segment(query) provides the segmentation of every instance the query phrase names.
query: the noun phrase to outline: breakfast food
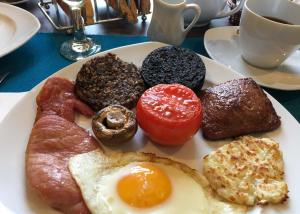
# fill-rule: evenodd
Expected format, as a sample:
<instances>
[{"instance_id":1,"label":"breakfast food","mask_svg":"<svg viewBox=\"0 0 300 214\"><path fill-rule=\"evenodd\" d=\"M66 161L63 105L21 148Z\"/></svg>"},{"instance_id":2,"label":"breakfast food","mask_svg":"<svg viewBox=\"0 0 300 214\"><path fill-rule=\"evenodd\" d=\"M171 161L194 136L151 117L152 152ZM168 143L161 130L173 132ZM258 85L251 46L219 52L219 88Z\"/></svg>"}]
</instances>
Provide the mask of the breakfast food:
<instances>
[{"instance_id":1,"label":"breakfast food","mask_svg":"<svg viewBox=\"0 0 300 214\"><path fill-rule=\"evenodd\" d=\"M133 138L137 130L137 126L136 117L135 113L122 106L118 105L112 105L105 108L100 111L93 117L92 124L92 128L95 135L100 141L102 143L109 146L113 146L118 145L124 142L126 142Z\"/></svg>"},{"instance_id":2,"label":"breakfast food","mask_svg":"<svg viewBox=\"0 0 300 214\"><path fill-rule=\"evenodd\" d=\"M201 124L202 116L201 103L199 99L191 89L179 84L159 84L145 91L139 100L137 106L137 120L139 125L144 131L154 142L165 145L179 145L184 143L190 139L197 131Z\"/></svg>"},{"instance_id":3,"label":"breakfast food","mask_svg":"<svg viewBox=\"0 0 300 214\"><path fill-rule=\"evenodd\" d=\"M44 116L51 115L57 115L64 118L69 121L73 122L75 118L75 110L88 117L92 116L94 113L87 105L82 102L75 96L74 91L74 84L70 81L66 79L59 77L52 77L47 80L38 95L36 99L37 106L38 106L37 110L36 121L40 118Z\"/></svg>"},{"instance_id":4,"label":"breakfast food","mask_svg":"<svg viewBox=\"0 0 300 214\"><path fill-rule=\"evenodd\" d=\"M126 19L130 22L135 23L137 22L137 11L136 6L134 1L132 1L131 0L130 5L128 5L126 0L119 0L119 10L125 17L126 15Z\"/></svg>"},{"instance_id":5,"label":"breakfast food","mask_svg":"<svg viewBox=\"0 0 300 214\"><path fill-rule=\"evenodd\" d=\"M206 69L201 57L191 50L178 47L170 46L162 47L154 50L144 59L141 70L141 73L147 87L151 87L159 84L163 84L178 83L186 86L190 88L196 92L200 91L205 79Z\"/></svg>"},{"instance_id":6,"label":"breakfast food","mask_svg":"<svg viewBox=\"0 0 300 214\"><path fill-rule=\"evenodd\" d=\"M179 213L246 213L246 207L223 202L219 201L214 197L206 179L200 173L181 163L165 158L161 158L153 154L139 153L132 152L128 153L115 152L105 155L99 150L94 151L72 157L69 163L69 168L73 176L81 190L83 197L91 213L99 213L103 214L118 213L170 213L174 214Z\"/></svg>"},{"instance_id":7,"label":"breakfast food","mask_svg":"<svg viewBox=\"0 0 300 214\"><path fill-rule=\"evenodd\" d=\"M277 144L268 139L254 139L250 137L239 139L231 146L221 148L204 159L204 171L206 178L198 172L183 164L167 158L162 158L155 155L137 152L125 153L119 152L115 153L103 152L96 141L88 131L78 126L74 121L76 110L90 117L94 112L74 94L74 86L70 81L56 77L48 79L37 98L38 110L37 119L31 133L26 153L26 176L29 190L35 192L52 207L64 213L156 213L234 213L246 213L246 206L258 204L283 202L287 197L287 186L283 179L283 160ZM110 54L89 61L84 65L77 77L76 92L81 99L86 99L90 94L100 96L87 103L95 109L102 108L92 121L94 134L106 145L116 145L131 138L136 132L134 113L118 105L109 105L116 102L116 98L123 92L122 99L125 103L136 103L135 99L141 95L143 90L137 93L134 87L128 90L127 82L135 84L141 80L126 79L126 71L119 68L125 68L133 73L138 71L135 66L123 62L114 55ZM137 119L144 132L155 142L165 145L180 145L190 139L198 130L202 121L202 108L200 100L192 90L180 84L159 84L145 91L138 102L137 109ZM229 96L228 104L238 97L244 106L244 94L255 97L260 106L264 97L255 96L260 89L248 86L243 80L237 80L240 86L223 87L224 94L236 93ZM88 93L84 94L88 87L89 82L93 82ZM122 132L125 127L130 128L128 133ZM219 111L219 103L212 106ZM189 156L188 159L193 160L197 156ZM208 88L202 95L213 90ZM243 142L247 146L241 146L239 141ZM240 157L243 152L247 158ZM230 122L230 114L226 117ZM133 141L139 141L140 136ZM251 171L248 177L248 167ZM216 110L214 114L221 114ZM247 141L256 141L253 144ZM130 94L134 93L134 99ZM234 111L232 115L237 115Z\"/></svg>"},{"instance_id":8,"label":"breakfast food","mask_svg":"<svg viewBox=\"0 0 300 214\"><path fill-rule=\"evenodd\" d=\"M109 6L113 8L114 10L118 11L123 15L124 15L129 22L135 23L138 21L137 18L138 14L146 14L150 12L150 0L135 0L131 1L121 0L108 0L107 2Z\"/></svg>"},{"instance_id":9,"label":"breakfast food","mask_svg":"<svg viewBox=\"0 0 300 214\"><path fill-rule=\"evenodd\" d=\"M139 5L137 2L136 4L140 6L140 9L142 14L146 14L150 13L151 5L149 0L141 0ZM135 1L138 2L138 0Z\"/></svg>"},{"instance_id":10,"label":"breakfast food","mask_svg":"<svg viewBox=\"0 0 300 214\"><path fill-rule=\"evenodd\" d=\"M202 128L204 137L211 140L215 140L243 135L256 132L269 131L276 129L280 126L280 119L276 113L270 101L266 95L256 82L250 78L243 78L229 81L210 88L208 88L201 92L200 97L203 107L203 126Z\"/></svg>"},{"instance_id":11,"label":"breakfast food","mask_svg":"<svg viewBox=\"0 0 300 214\"><path fill-rule=\"evenodd\" d=\"M29 189L35 192L46 202L52 207L67 214L79 213L88 214L89 211L82 199L80 191L72 177L68 169L68 161L70 157L74 155L91 151L99 147L97 141L86 131L74 123L75 109L89 117L94 113L87 105L83 103L75 96L73 83L66 79L58 77L54 77L47 80L36 98L38 108L37 111L36 121L32 129L26 151L26 176Z\"/></svg>"},{"instance_id":12,"label":"breakfast food","mask_svg":"<svg viewBox=\"0 0 300 214\"><path fill-rule=\"evenodd\" d=\"M74 123L68 121L63 118L56 115L49 115L41 118L36 122L32 130L26 152L26 172L27 182L31 190L37 193L37 195L52 207L65 213L73 214L74 213L89 213L82 199L81 194L68 169L68 162L69 158L77 154L84 153L99 148L99 145L93 137L83 129Z\"/></svg>"},{"instance_id":13,"label":"breakfast food","mask_svg":"<svg viewBox=\"0 0 300 214\"><path fill-rule=\"evenodd\" d=\"M260 139L249 136L245 136L237 139L229 144L225 145L203 158L203 170L204 174L209 181L213 189L222 197L232 202L251 206L256 204L277 203L281 203L287 199L288 189L287 185L284 181L284 164L281 152L278 143L268 138L264 138Z\"/></svg>"},{"instance_id":14,"label":"breakfast food","mask_svg":"<svg viewBox=\"0 0 300 214\"><path fill-rule=\"evenodd\" d=\"M140 71L134 64L125 62L120 59L114 54L109 53L103 56L93 58L84 64L77 75L75 86L75 91L79 98L88 104L93 110L98 111L107 106L116 104L124 106L130 109L135 106L140 96L145 89L143 81L140 75Z\"/></svg>"}]
</instances>

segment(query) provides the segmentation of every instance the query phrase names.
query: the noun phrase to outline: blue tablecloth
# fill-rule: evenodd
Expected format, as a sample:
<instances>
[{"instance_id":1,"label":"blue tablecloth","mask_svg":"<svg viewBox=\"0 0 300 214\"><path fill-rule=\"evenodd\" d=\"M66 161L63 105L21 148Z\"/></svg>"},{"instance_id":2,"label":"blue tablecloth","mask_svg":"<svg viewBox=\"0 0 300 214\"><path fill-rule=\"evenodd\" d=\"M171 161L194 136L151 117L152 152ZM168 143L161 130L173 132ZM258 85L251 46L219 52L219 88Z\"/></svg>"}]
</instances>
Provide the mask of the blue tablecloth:
<instances>
[{"instance_id":1,"label":"blue tablecloth","mask_svg":"<svg viewBox=\"0 0 300 214\"><path fill-rule=\"evenodd\" d=\"M62 42L72 38L69 35L57 33L38 33L28 42L20 48L8 55L0 58L0 73L10 71L10 75L0 86L0 92L19 92L28 91L44 79L60 69L72 63L62 57L59 53L59 49ZM300 121L300 91L283 91L268 89L264 88L268 92L280 102L284 107L288 109L297 120ZM117 47L147 41L147 37L141 36L102 35L101 35L91 36L102 45L102 50L106 50ZM199 37L195 37L193 38L187 38L182 46L193 50L200 54L207 56L203 43L203 38Z\"/></svg>"}]
</instances>

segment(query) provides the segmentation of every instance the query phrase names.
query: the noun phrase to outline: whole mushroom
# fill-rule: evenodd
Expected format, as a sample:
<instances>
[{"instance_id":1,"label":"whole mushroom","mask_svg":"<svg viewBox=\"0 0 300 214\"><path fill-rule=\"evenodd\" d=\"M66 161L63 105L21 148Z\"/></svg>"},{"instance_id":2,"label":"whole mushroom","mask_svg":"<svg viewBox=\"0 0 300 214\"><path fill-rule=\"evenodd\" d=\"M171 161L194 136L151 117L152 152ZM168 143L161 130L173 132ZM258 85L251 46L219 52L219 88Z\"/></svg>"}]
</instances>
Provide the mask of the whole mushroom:
<instances>
[{"instance_id":1,"label":"whole mushroom","mask_svg":"<svg viewBox=\"0 0 300 214\"><path fill-rule=\"evenodd\" d=\"M100 110L93 118L92 121L92 128L95 135L102 143L108 146L113 146L118 145L124 142L126 142L133 138L137 130L137 126L136 117L135 113L124 107L120 105L111 105Z\"/></svg>"}]
</instances>

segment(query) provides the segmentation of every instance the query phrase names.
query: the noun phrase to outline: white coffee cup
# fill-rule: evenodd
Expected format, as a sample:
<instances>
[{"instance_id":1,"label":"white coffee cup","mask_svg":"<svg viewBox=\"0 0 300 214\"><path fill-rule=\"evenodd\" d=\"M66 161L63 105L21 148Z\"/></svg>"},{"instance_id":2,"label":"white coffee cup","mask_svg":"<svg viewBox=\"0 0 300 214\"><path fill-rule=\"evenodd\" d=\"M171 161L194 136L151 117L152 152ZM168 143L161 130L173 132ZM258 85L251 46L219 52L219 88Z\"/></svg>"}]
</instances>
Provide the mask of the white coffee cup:
<instances>
[{"instance_id":1,"label":"white coffee cup","mask_svg":"<svg viewBox=\"0 0 300 214\"><path fill-rule=\"evenodd\" d=\"M295 51L300 47L300 5L288 0L246 0L242 14L240 25L240 44L242 52L242 55L245 61L255 66L263 68L273 68L279 65ZM264 17L270 17L285 21L292 24L286 24L266 18Z\"/></svg>"},{"instance_id":2,"label":"white coffee cup","mask_svg":"<svg viewBox=\"0 0 300 214\"><path fill-rule=\"evenodd\" d=\"M244 3L245 0L241 0L238 6L232 10L230 10L226 7L227 3L228 0L186 0L188 4L189 3L193 3L199 5L201 8L201 14L196 24L198 26L203 26L208 24L210 20L215 19L221 18L232 15L239 11L242 7ZM191 22L194 16L193 11L186 11L184 17L185 15L185 23L187 24Z\"/></svg>"}]
</instances>

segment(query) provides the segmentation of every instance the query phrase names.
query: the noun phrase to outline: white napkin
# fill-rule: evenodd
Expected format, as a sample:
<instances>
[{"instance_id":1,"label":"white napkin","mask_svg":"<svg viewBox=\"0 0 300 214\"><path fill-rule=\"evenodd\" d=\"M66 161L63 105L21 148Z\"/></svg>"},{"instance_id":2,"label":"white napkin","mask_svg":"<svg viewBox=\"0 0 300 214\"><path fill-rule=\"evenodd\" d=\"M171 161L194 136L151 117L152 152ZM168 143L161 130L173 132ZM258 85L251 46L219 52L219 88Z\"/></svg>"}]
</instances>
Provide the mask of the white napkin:
<instances>
[{"instance_id":1,"label":"white napkin","mask_svg":"<svg viewBox=\"0 0 300 214\"><path fill-rule=\"evenodd\" d=\"M1 123L5 116L16 103L24 97L27 92L23 92L19 93L0 93L0 123Z\"/></svg>"}]
</instances>

